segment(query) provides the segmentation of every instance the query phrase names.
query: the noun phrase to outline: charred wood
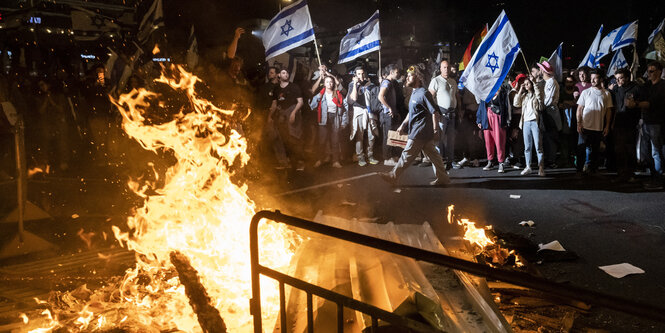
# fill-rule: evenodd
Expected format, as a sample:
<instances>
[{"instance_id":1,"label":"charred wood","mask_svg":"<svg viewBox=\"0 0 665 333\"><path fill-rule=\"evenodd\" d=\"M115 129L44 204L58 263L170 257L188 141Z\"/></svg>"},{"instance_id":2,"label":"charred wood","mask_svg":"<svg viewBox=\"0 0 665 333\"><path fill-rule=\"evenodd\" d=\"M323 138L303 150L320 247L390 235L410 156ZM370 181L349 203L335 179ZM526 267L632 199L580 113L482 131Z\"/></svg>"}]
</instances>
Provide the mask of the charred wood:
<instances>
[{"instance_id":1,"label":"charred wood","mask_svg":"<svg viewBox=\"0 0 665 333\"><path fill-rule=\"evenodd\" d=\"M227 332L225 324L219 312L215 307L211 305L211 300L199 279L197 271L191 266L187 257L176 251L170 253L170 259L177 271L181 282L185 287L185 292L196 315L203 332L208 333L223 333Z\"/></svg>"}]
</instances>

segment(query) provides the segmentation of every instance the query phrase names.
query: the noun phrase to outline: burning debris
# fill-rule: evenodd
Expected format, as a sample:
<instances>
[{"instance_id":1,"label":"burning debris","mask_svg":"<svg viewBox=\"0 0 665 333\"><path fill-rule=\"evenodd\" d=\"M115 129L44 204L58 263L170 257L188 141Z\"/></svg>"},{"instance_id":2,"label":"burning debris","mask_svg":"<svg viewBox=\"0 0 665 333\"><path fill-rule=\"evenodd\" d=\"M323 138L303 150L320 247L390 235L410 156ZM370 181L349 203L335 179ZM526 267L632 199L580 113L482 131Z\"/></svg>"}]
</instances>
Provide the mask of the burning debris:
<instances>
[{"instance_id":1,"label":"burning debris","mask_svg":"<svg viewBox=\"0 0 665 333\"><path fill-rule=\"evenodd\" d=\"M493 229L491 225L483 228L476 227L476 223L464 218L455 219L454 212L454 204L448 207L447 219L450 224L454 222L464 228L464 234L463 238L469 243L470 251L479 261L484 262L494 267L498 266L519 267L523 267L523 261L515 250L508 249L504 246L502 246L500 241L497 236L493 233Z\"/></svg>"},{"instance_id":2,"label":"burning debris","mask_svg":"<svg viewBox=\"0 0 665 333\"><path fill-rule=\"evenodd\" d=\"M248 160L247 143L236 123L232 119L234 111L221 109L198 96L193 86L200 80L180 67L173 66L165 69L156 83L170 89L168 93L184 95L185 105L175 114L167 114L163 95L143 89L134 90L114 101L123 118L123 129L145 149L173 157L176 162L157 180L131 181L129 187L145 201L128 219L126 227L113 227L114 234L123 246L136 252L137 266L127 270L124 277L109 281L107 285L84 295L76 292L60 293L46 303L50 306L39 315L29 314L28 327L37 333L61 328L71 331L107 331L111 329L148 332L161 331L201 331L201 314L192 310L190 296L206 290L210 301L206 307L197 302L194 308L209 313L216 311L224 317L224 324L230 332L250 331L252 326L248 301L251 297L248 227L255 210L254 204L246 194L247 186L236 184L231 178ZM265 224L259 230L262 244L261 260L278 269L286 268L292 256L292 234L281 225ZM261 300L265 309L263 320L267 323L275 323L279 305L279 294L276 281L264 281ZM185 277L196 276L201 286L191 289L176 273L187 266ZM209 321L212 326L202 327L207 332L220 332L220 321ZM173 260L173 251L180 253L187 261Z\"/></svg>"}]
</instances>

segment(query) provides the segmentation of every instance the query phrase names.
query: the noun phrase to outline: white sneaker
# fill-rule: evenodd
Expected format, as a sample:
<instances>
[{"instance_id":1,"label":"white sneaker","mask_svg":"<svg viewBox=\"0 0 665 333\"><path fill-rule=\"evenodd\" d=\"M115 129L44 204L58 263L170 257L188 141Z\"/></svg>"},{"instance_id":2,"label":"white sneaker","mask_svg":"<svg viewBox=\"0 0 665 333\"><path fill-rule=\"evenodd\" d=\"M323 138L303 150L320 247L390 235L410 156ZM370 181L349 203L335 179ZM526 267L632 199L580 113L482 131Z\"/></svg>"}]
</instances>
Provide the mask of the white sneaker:
<instances>
[{"instance_id":1,"label":"white sneaker","mask_svg":"<svg viewBox=\"0 0 665 333\"><path fill-rule=\"evenodd\" d=\"M332 166L334 168L342 168L342 165L337 161L333 163Z\"/></svg>"},{"instance_id":2,"label":"white sneaker","mask_svg":"<svg viewBox=\"0 0 665 333\"><path fill-rule=\"evenodd\" d=\"M467 165L470 162L466 157L464 158L458 162L458 165L461 167L463 167Z\"/></svg>"},{"instance_id":3,"label":"white sneaker","mask_svg":"<svg viewBox=\"0 0 665 333\"><path fill-rule=\"evenodd\" d=\"M499 163L498 166L498 173L505 173L504 166L504 164L503 163Z\"/></svg>"},{"instance_id":4,"label":"white sneaker","mask_svg":"<svg viewBox=\"0 0 665 333\"><path fill-rule=\"evenodd\" d=\"M489 160L487 164L484 168L483 166L483 170L487 171L492 169L493 165L494 164L490 161Z\"/></svg>"},{"instance_id":5,"label":"white sneaker","mask_svg":"<svg viewBox=\"0 0 665 333\"><path fill-rule=\"evenodd\" d=\"M521 175L527 175L531 173L532 171L533 170L529 167L525 167L521 173Z\"/></svg>"},{"instance_id":6,"label":"white sneaker","mask_svg":"<svg viewBox=\"0 0 665 333\"><path fill-rule=\"evenodd\" d=\"M386 159L388 160L384 160L383 165L386 166L395 166L397 162L392 159Z\"/></svg>"}]
</instances>

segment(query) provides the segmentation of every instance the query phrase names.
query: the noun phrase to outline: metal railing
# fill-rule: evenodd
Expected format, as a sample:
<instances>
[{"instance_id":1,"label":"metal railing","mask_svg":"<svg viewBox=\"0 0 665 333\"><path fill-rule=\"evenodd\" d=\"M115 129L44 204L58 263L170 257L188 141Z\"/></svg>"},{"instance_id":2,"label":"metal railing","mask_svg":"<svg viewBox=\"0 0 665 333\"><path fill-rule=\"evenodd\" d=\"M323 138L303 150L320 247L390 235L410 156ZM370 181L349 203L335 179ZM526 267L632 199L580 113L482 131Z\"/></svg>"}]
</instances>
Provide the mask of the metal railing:
<instances>
[{"instance_id":1,"label":"metal railing","mask_svg":"<svg viewBox=\"0 0 665 333\"><path fill-rule=\"evenodd\" d=\"M252 295L250 302L250 311L254 320L254 332L262 332L260 293L260 274L270 277L279 282L280 300L280 320L282 332L287 332L286 304L284 286L288 285L307 292L307 314L308 332L313 332L313 319L312 294L337 303L337 331L343 333L343 306L369 315L372 319L372 331L377 328L379 319L390 323L417 331L432 332L433 328L428 325L400 316L354 299L273 270L259 264L258 224L262 219L266 219L373 248L418 260L466 272L478 276L507 282L565 298L579 301L649 319L665 322L665 308L660 307L617 296L602 293L567 284L558 283L525 273L500 269L421 249L345 230L283 214L278 211L273 212L263 210L253 216L250 226L250 236Z\"/></svg>"}]
</instances>

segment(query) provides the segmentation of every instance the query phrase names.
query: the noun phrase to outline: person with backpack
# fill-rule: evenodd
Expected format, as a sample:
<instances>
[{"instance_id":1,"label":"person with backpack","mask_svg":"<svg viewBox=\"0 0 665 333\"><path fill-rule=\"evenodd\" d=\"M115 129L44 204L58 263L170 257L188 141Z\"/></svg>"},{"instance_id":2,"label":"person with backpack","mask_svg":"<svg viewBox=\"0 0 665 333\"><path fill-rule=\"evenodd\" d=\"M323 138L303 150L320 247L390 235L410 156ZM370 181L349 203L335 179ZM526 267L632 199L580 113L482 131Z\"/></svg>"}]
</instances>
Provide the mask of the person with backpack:
<instances>
[{"instance_id":1,"label":"person with backpack","mask_svg":"<svg viewBox=\"0 0 665 333\"><path fill-rule=\"evenodd\" d=\"M349 109L349 113L352 114L352 127L350 139L355 141L355 148L359 166L366 166L368 161L372 165L380 163L374 156L374 148L375 140L378 135L379 128L378 123L378 114L383 109L378 97L379 88L368 79L364 70L362 67L356 67L354 73L353 81L349 83L347 102ZM367 138L367 146L365 150L365 135Z\"/></svg>"}]
</instances>

